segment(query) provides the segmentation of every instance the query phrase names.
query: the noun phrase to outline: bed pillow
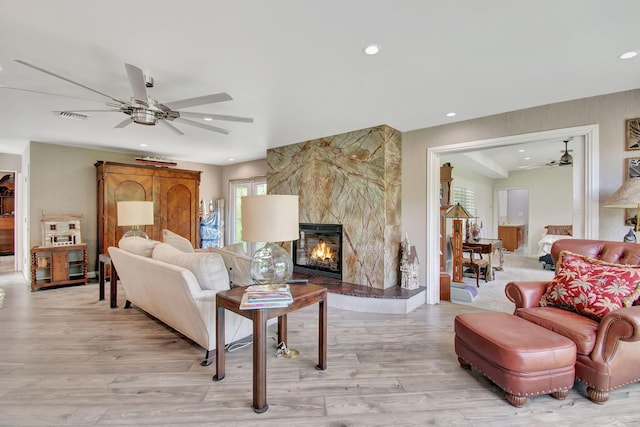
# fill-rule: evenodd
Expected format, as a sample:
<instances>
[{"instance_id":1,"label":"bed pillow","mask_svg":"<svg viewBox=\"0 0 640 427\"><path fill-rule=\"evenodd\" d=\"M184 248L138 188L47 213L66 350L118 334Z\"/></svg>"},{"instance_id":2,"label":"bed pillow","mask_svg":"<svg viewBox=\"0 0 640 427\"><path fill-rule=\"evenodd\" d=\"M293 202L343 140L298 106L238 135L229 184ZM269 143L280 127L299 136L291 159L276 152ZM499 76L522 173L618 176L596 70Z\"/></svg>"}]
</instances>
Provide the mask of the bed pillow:
<instances>
[{"instance_id":1,"label":"bed pillow","mask_svg":"<svg viewBox=\"0 0 640 427\"><path fill-rule=\"evenodd\" d=\"M624 265L608 263L588 257L570 252L565 250L560 253L556 266L556 274L548 286L540 301L540 306L556 306L570 309L600 321L607 313L623 307L630 307L640 295L640 265Z\"/></svg>"},{"instance_id":2,"label":"bed pillow","mask_svg":"<svg viewBox=\"0 0 640 427\"><path fill-rule=\"evenodd\" d=\"M218 290L218 291L230 289L229 276L222 258L219 254L213 253L185 253L166 243L160 243L153 249L153 259L182 267L191 271L198 280L201 289Z\"/></svg>"},{"instance_id":3,"label":"bed pillow","mask_svg":"<svg viewBox=\"0 0 640 427\"><path fill-rule=\"evenodd\" d=\"M163 237L163 242L169 244L182 252L189 253L194 253L194 248L189 240L167 229L162 229Z\"/></svg>"},{"instance_id":4,"label":"bed pillow","mask_svg":"<svg viewBox=\"0 0 640 427\"><path fill-rule=\"evenodd\" d=\"M565 235L572 236L572 225L548 225L544 227L547 231L546 233L550 235Z\"/></svg>"}]
</instances>

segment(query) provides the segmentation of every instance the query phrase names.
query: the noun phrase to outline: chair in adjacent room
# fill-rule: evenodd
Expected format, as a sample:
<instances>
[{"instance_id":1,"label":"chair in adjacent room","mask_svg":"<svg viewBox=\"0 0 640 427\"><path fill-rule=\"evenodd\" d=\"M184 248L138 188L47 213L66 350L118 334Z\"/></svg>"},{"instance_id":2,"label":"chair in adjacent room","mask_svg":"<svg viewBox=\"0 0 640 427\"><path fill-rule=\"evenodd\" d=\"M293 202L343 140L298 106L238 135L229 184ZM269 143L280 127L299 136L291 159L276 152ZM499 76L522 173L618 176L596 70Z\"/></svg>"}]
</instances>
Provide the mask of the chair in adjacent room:
<instances>
[{"instance_id":1,"label":"chair in adjacent room","mask_svg":"<svg viewBox=\"0 0 640 427\"><path fill-rule=\"evenodd\" d=\"M482 257L481 248L468 245L463 245L462 251L463 253L462 264L464 272L471 270L475 272L476 282L477 287L479 287L479 281L481 274L486 282L487 282L487 274L488 268L490 268L488 260Z\"/></svg>"}]
</instances>

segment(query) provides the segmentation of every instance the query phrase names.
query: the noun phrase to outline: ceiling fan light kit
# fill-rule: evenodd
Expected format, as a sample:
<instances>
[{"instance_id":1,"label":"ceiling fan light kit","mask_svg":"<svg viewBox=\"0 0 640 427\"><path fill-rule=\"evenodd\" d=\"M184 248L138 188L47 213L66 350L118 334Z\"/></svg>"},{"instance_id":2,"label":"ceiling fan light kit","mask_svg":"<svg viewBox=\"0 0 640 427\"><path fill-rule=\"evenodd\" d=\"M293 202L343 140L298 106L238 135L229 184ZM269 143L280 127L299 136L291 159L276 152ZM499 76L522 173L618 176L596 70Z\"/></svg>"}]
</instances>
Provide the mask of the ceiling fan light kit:
<instances>
[{"instance_id":1,"label":"ceiling fan light kit","mask_svg":"<svg viewBox=\"0 0 640 427\"><path fill-rule=\"evenodd\" d=\"M564 142L565 146L565 151L563 155L561 157L559 163L560 166L565 166L572 165L573 161L573 157L569 154L568 149L568 145L569 140L565 140Z\"/></svg>"},{"instance_id":2,"label":"ceiling fan light kit","mask_svg":"<svg viewBox=\"0 0 640 427\"><path fill-rule=\"evenodd\" d=\"M160 123L178 135L183 135L182 131L168 121L174 121L215 132L224 134L228 134L229 130L183 118L182 116L200 119L219 120L253 123L253 118L224 115L190 112L182 113L179 109L233 100L226 92L175 101L163 104L150 98L146 89L154 86L153 78L144 74L141 69L130 64L124 64L133 93L133 96L130 101L125 101L42 68L21 60L16 60L16 62L88 90L111 100L104 103L112 109L98 110L71 110L54 112L64 117L80 119L88 118L82 112L119 112L131 116L115 126L115 128L123 128L133 123L149 126L153 126ZM58 96L67 96L51 93L32 91L25 89L5 87L5 88Z\"/></svg>"}]
</instances>

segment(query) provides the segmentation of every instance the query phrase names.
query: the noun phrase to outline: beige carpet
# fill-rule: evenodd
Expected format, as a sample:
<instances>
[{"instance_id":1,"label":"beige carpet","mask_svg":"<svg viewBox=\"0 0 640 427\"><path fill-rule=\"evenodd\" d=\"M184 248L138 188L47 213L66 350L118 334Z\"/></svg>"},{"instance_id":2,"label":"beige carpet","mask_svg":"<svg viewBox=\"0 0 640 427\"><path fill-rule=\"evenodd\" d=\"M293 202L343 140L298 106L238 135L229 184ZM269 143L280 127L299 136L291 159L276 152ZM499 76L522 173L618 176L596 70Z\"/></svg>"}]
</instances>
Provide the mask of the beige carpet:
<instances>
[{"instance_id":1,"label":"beige carpet","mask_svg":"<svg viewBox=\"0 0 640 427\"><path fill-rule=\"evenodd\" d=\"M512 313L514 309L514 304L509 301L504 293L504 288L507 283L511 281L550 280L553 278L554 272L549 270L544 270L536 257L530 257L509 253L504 253L504 267L503 271L494 271L494 280L487 282L480 280L480 288L476 288L478 291L478 297L471 303L463 302L452 300L452 302L484 309L488 310ZM464 284L471 286L476 287L476 283L475 278L464 277Z\"/></svg>"}]
</instances>

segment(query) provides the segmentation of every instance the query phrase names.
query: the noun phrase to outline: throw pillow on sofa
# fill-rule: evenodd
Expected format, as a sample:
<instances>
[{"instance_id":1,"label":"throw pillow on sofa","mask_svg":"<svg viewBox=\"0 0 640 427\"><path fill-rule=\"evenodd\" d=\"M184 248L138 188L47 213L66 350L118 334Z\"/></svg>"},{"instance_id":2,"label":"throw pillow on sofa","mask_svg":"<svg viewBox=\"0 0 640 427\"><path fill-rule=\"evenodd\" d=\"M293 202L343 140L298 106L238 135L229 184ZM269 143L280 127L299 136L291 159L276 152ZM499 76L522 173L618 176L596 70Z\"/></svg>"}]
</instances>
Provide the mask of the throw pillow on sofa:
<instances>
[{"instance_id":1,"label":"throw pillow on sofa","mask_svg":"<svg viewBox=\"0 0 640 427\"><path fill-rule=\"evenodd\" d=\"M142 237L136 236L131 237L127 237L122 239L118 242L118 247L129 252L146 257L151 257L154 249L156 245L160 243L159 241L148 239Z\"/></svg>"},{"instance_id":2,"label":"throw pillow on sofa","mask_svg":"<svg viewBox=\"0 0 640 427\"><path fill-rule=\"evenodd\" d=\"M595 319L599 320L608 313L623 307L630 307L640 295L640 265L624 265L608 263L588 257L562 250L556 264L556 274L548 286L540 302L540 306L557 306L567 308Z\"/></svg>"},{"instance_id":3,"label":"throw pillow on sofa","mask_svg":"<svg viewBox=\"0 0 640 427\"><path fill-rule=\"evenodd\" d=\"M152 258L164 262L182 267L191 271L199 282L201 289L218 290L218 291L230 289L229 278L226 268L221 256L215 253L185 253L166 243L160 243L154 248Z\"/></svg>"},{"instance_id":4,"label":"throw pillow on sofa","mask_svg":"<svg viewBox=\"0 0 640 427\"><path fill-rule=\"evenodd\" d=\"M237 249L237 245L231 245L220 248L208 248L207 250L221 255L228 270L231 287L252 285L254 283L250 276L250 268L251 258L245 255L242 244L238 244L240 249ZM236 246L236 250L229 250L232 246Z\"/></svg>"},{"instance_id":5,"label":"throw pillow on sofa","mask_svg":"<svg viewBox=\"0 0 640 427\"><path fill-rule=\"evenodd\" d=\"M167 229L162 229L163 237L163 242L169 244L182 252L189 253L195 253L194 248L189 240Z\"/></svg>"}]
</instances>

